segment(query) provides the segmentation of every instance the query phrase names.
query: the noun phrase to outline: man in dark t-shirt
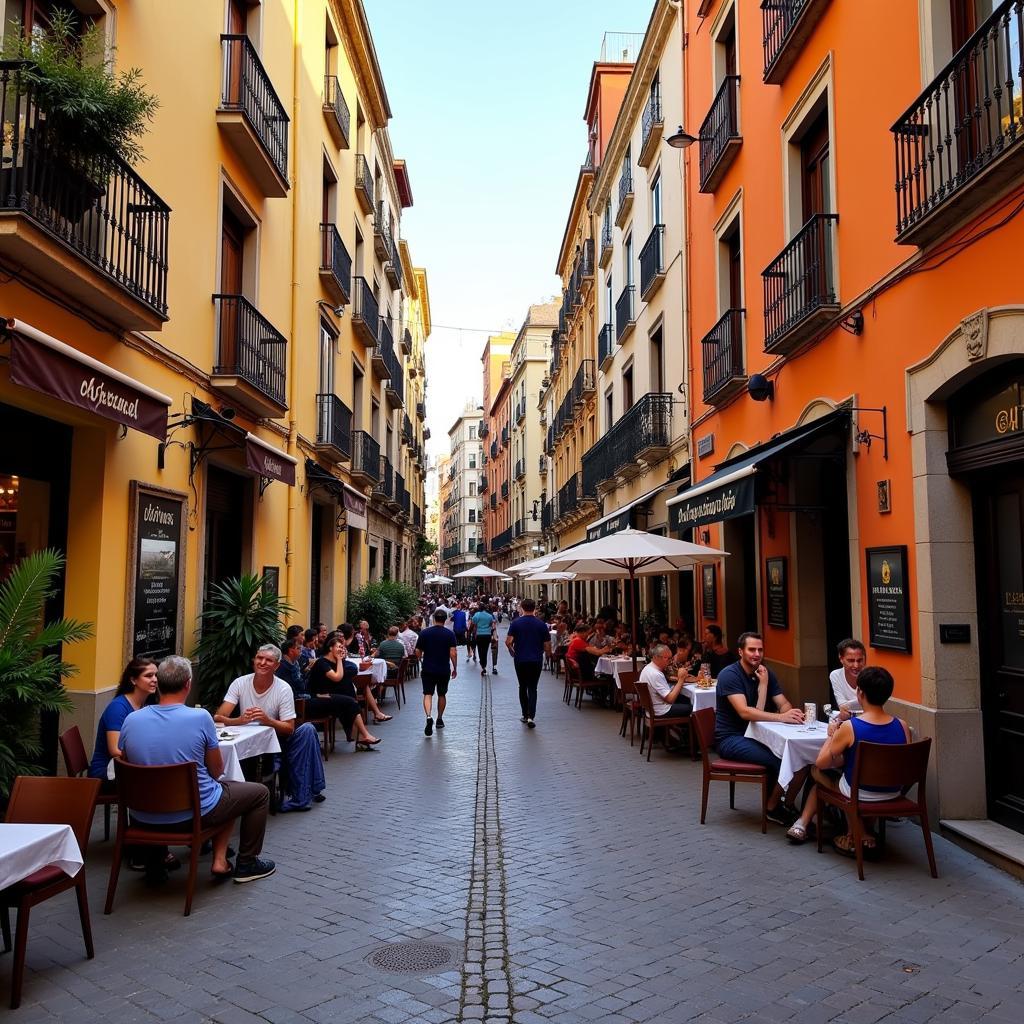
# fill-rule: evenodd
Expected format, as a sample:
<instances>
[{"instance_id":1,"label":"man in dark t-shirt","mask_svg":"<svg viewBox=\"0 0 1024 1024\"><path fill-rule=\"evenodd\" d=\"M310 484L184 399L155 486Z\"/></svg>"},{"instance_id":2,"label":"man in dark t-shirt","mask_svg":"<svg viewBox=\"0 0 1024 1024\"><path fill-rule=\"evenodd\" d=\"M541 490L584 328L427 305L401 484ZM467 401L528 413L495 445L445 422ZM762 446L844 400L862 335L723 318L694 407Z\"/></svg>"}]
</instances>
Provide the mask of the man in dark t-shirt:
<instances>
[{"instance_id":1,"label":"man in dark t-shirt","mask_svg":"<svg viewBox=\"0 0 1024 1024\"><path fill-rule=\"evenodd\" d=\"M800 791L809 770L809 766L797 772L788 790L786 802L782 801L783 792L777 781L782 762L767 746L745 735L749 722L771 722L795 725L802 723L804 714L793 707L784 694L775 674L763 664L764 652L763 638L758 633L746 632L739 637L737 645L739 660L722 669L717 678L715 743L719 753L725 759L762 765L766 768L772 789L767 804L767 815L770 820L788 827L798 815L789 803Z\"/></svg>"},{"instance_id":2,"label":"man in dark t-shirt","mask_svg":"<svg viewBox=\"0 0 1024 1024\"><path fill-rule=\"evenodd\" d=\"M547 625L534 614L536 606L532 599L524 598L520 605L522 614L511 622L506 639L506 645L512 655L519 685L519 696L522 714L521 721L532 729L535 725L538 682L542 668L544 653L551 654L550 633Z\"/></svg>"},{"instance_id":3,"label":"man in dark t-shirt","mask_svg":"<svg viewBox=\"0 0 1024 1024\"><path fill-rule=\"evenodd\" d=\"M432 716L433 695L436 690L438 696L436 725L438 729L444 728L443 716L446 706L446 700L449 682L457 676L457 642L455 634L444 626L447 619L447 611L437 610L434 615L434 625L422 631L417 642L416 651L422 660L421 677L423 693L423 705L426 717L425 736L432 735L435 722Z\"/></svg>"}]
</instances>

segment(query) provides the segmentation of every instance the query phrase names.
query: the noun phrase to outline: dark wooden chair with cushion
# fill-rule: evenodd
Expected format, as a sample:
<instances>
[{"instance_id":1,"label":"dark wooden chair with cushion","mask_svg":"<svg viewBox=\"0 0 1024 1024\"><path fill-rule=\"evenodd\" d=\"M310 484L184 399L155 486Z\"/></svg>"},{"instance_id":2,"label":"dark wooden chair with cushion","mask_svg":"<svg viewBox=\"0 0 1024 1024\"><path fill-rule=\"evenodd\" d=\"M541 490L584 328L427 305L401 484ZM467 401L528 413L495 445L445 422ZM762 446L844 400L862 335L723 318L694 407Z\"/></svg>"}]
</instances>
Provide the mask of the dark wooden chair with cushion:
<instances>
[{"instance_id":1,"label":"dark wooden chair with cushion","mask_svg":"<svg viewBox=\"0 0 1024 1024\"><path fill-rule=\"evenodd\" d=\"M84 777L88 770L90 762L78 726L72 726L59 736L59 740L67 775L73 778ZM115 793L98 793L96 803L104 807L104 840L110 840L111 808L116 805L117 798Z\"/></svg>"},{"instance_id":2,"label":"dark wooden chair with cushion","mask_svg":"<svg viewBox=\"0 0 1024 1024\"><path fill-rule=\"evenodd\" d=\"M640 722L642 711L636 686L639 674L631 671L624 671L619 673L619 678L622 707L622 717L619 735L624 737L628 723L630 736L630 746L634 745L635 732Z\"/></svg>"},{"instance_id":3,"label":"dark wooden chair with cushion","mask_svg":"<svg viewBox=\"0 0 1024 1024\"><path fill-rule=\"evenodd\" d=\"M584 693L592 693L598 690L606 691L609 685L613 685L610 680L600 679L584 680L577 666L567 658L565 662L567 692L571 702L573 693L575 693L575 708L582 709L582 700Z\"/></svg>"},{"instance_id":4,"label":"dark wooden chair with cushion","mask_svg":"<svg viewBox=\"0 0 1024 1024\"><path fill-rule=\"evenodd\" d=\"M123 853L127 846L188 846L190 853L184 916L190 915L195 888L200 850L205 841L212 838L221 828L202 828L196 764L192 762L158 766L141 766L116 758L115 769L118 791L118 823L104 914L109 915L112 910ZM192 829L186 832L162 829L160 825L130 822L129 809L144 813L189 812Z\"/></svg>"},{"instance_id":5,"label":"dark wooden chair with cushion","mask_svg":"<svg viewBox=\"0 0 1024 1024\"><path fill-rule=\"evenodd\" d=\"M404 686L409 670L409 658L405 657L399 661L394 677L389 674L382 686L382 699L386 699L388 689L394 689L396 704L399 709L406 699Z\"/></svg>"},{"instance_id":6,"label":"dark wooden chair with cushion","mask_svg":"<svg viewBox=\"0 0 1024 1024\"><path fill-rule=\"evenodd\" d=\"M335 738L336 716L330 713L315 715L307 714L307 701L303 698L295 698L295 706L297 721L297 726L309 722L322 734L321 747L322 755L325 762L329 759L329 753L334 751L335 745Z\"/></svg>"},{"instance_id":7,"label":"dark wooden chair with cushion","mask_svg":"<svg viewBox=\"0 0 1024 1024\"><path fill-rule=\"evenodd\" d=\"M763 766L749 763L713 758L712 754L715 726L715 709L703 708L692 713L691 718L694 724L701 751L703 766L702 799L700 823L705 824L710 781L728 781L730 788L730 809L735 807L735 786L737 782L761 784L761 830L764 835L767 830L767 815L768 783L767 772Z\"/></svg>"},{"instance_id":8,"label":"dark wooden chair with cushion","mask_svg":"<svg viewBox=\"0 0 1024 1024\"><path fill-rule=\"evenodd\" d=\"M931 740L927 738L907 744L882 744L863 742L857 743L850 798L837 791L817 785L818 799L816 821L819 853L822 848L822 815L825 804L841 809L846 815L853 838L859 880L864 880L863 855L863 818L879 819L881 823L880 840L884 843L884 824L887 817L917 818L922 830L931 876L938 879L938 873L931 836L926 801L926 779ZM899 796L883 801L860 801L859 789L864 786L899 790ZM916 798L910 798L907 793L916 786Z\"/></svg>"},{"instance_id":9,"label":"dark wooden chair with cushion","mask_svg":"<svg viewBox=\"0 0 1024 1024\"><path fill-rule=\"evenodd\" d=\"M661 731L663 745L667 751L667 737L670 730L674 728L682 731L685 735L689 736L691 715L671 715L655 716L653 702L648 684L637 679L635 686L639 705L643 713L641 724L641 744L640 751L643 755L644 744L647 743L647 760L650 761L655 738Z\"/></svg>"},{"instance_id":10,"label":"dark wooden chair with cushion","mask_svg":"<svg viewBox=\"0 0 1024 1024\"><path fill-rule=\"evenodd\" d=\"M46 866L0 892L0 925L2 929L4 952L11 951L10 908L18 910L11 984L11 1010L20 1005L27 946L29 917L31 908L67 890L75 889L87 959L95 957L88 906L85 865L73 878L56 866ZM30 824L67 824L74 831L84 862L100 783L98 779L19 777L14 782L5 819L7 823Z\"/></svg>"}]
</instances>

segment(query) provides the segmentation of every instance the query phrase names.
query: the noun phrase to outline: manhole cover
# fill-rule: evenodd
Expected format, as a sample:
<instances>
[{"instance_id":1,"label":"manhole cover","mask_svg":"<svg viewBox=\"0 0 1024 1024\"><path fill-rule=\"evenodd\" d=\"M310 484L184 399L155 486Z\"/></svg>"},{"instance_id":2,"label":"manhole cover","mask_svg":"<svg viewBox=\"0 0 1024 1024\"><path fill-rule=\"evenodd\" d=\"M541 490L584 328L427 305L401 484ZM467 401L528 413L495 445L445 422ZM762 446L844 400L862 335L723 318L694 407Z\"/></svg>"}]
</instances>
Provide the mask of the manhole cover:
<instances>
[{"instance_id":1,"label":"manhole cover","mask_svg":"<svg viewBox=\"0 0 1024 1024\"><path fill-rule=\"evenodd\" d=\"M455 962L452 949L441 944L421 942L405 942L390 944L379 948L368 957L369 962L378 969L398 973L414 973L447 968Z\"/></svg>"}]
</instances>

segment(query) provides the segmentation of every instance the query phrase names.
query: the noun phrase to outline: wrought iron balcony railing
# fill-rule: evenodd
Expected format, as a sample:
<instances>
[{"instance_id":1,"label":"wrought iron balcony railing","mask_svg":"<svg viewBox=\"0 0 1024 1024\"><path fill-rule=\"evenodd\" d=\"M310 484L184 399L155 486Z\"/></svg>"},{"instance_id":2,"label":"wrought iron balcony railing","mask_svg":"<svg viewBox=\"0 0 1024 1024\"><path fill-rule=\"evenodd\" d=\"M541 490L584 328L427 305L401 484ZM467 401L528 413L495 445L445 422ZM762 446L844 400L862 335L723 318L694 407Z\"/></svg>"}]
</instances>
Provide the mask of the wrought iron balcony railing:
<instances>
[{"instance_id":1,"label":"wrought iron balcony railing","mask_svg":"<svg viewBox=\"0 0 1024 1024\"><path fill-rule=\"evenodd\" d=\"M352 411L333 393L322 393L317 395L318 411L318 424L317 441L318 445L331 447L346 459L350 458L352 453Z\"/></svg>"},{"instance_id":2,"label":"wrought iron balcony railing","mask_svg":"<svg viewBox=\"0 0 1024 1024\"><path fill-rule=\"evenodd\" d=\"M357 153L355 163L355 177L354 181L357 198L365 213L369 213L373 209L374 199L374 181L372 172L366 157L361 153Z\"/></svg>"},{"instance_id":3,"label":"wrought iron balcony railing","mask_svg":"<svg viewBox=\"0 0 1024 1024\"><path fill-rule=\"evenodd\" d=\"M519 480L525 477L525 462L522 458L516 461L514 471L514 479Z\"/></svg>"},{"instance_id":4,"label":"wrought iron balcony railing","mask_svg":"<svg viewBox=\"0 0 1024 1024\"><path fill-rule=\"evenodd\" d=\"M393 465L388 457L381 455L379 459L379 469L376 481L373 486L373 493L390 501L394 496L394 474Z\"/></svg>"},{"instance_id":5,"label":"wrought iron balcony railing","mask_svg":"<svg viewBox=\"0 0 1024 1024\"><path fill-rule=\"evenodd\" d=\"M621 342L630 332L635 324L634 313L634 303L635 285L627 285L622 291L616 301L615 309L616 341Z\"/></svg>"},{"instance_id":6,"label":"wrought iron balcony railing","mask_svg":"<svg viewBox=\"0 0 1024 1024\"><path fill-rule=\"evenodd\" d=\"M661 224L656 224L640 252L640 268L641 296L645 300L653 293L664 278L665 271L664 258L664 240L665 226Z\"/></svg>"},{"instance_id":7,"label":"wrought iron balcony railing","mask_svg":"<svg viewBox=\"0 0 1024 1024\"><path fill-rule=\"evenodd\" d=\"M335 225L325 222L321 227L321 261L320 268L321 274L330 274L329 283L332 283L337 293L346 304L351 298L352 260Z\"/></svg>"},{"instance_id":8,"label":"wrought iron balcony railing","mask_svg":"<svg viewBox=\"0 0 1024 1024\"><path fill-rule=\"evenodd\" d=\"M506 481L502 481L500 490L501 492L501 497L503 501L508 499L509 493L509 483L506 479Z\"/></svg>"},{"instance_id":9,"label":"wrought iron balcony railing","mask_svg":"<svg viewBox=\"0 0 1024 1024\"><path fill-rule=\"evenodd\" d=\"M639 162L646 167L653 155L653 151L660 137L663 125L660 82L653 85L642 115L641 150Z\"/></svg>"},{"instance_id":10,"label":"wrought iron balcony railing","mask_svg":"<svg viewBox=\"0 0 1024 1024\"><path fill-rule=\"evenodd\" d=\"M582 406L587 396L593 394L596 388L596 377L594 369L594 360L583 359L574 378L571 392L574 405L578 407Z\"/></svg>"},{"instance_id":11,"label":"wrought iron balcony railing","mask_svg":"<svg viewBox=\"0 0 1024 1024\"><path fill-rule=\"evenodd\" d=\"M218 328L217 345L217 359L213 374L241 378L279 406L286 409L286 339L245 297L238 295L217 294L213 296L216 307Z\"/></svg>"},{"instance_id":12,"label":"wrought iron balcony railing","mask_svg":"<svg viewBox=\"0 0 1024 1024\"><path fill-rule=\"evenodd\" d=\"M764 70L764 82L771 84L779 84L795 61L801 47L830 0L761 0Z\"/></svg>"},{"instance_id":13,"label":"wrought iron balcony railing","mask_svg":"<svg viewBox=\"0 0 1024 1024\"><path fill-rule=\"evenodd\" d=\"M702 340L703 384L704 401L709 403L730 393L745 380L743 340L743 321L745 309L729 309Z\"/></svg>"},{"instance_id":14,"label":"wrought iron balcony railing","mask_svg":"<svg viewBox=\"0 0 1024 1024\"><path fill-rule=\"evenodd\" d=\"M617 343L615 338L612 323L608 322L601 327L598 337L598 365L603 370L607 368L606 364L609 364L614 355L615 347Z\"/></svg>"},{"instance_id":15,"label":"wrought iron balcony railing","mask_svg":"<svg viewBox=\"0 0 1024 1024\"><path fill-rule=\"evenodd\" d=\"M633 192L633 178L631 165L625 162L619 179L618 190L618 207L616 215L617 222L621 227L632 206Z\"/></svg>"},{"instance_id":16,"label":"wrought iron balcony railing","mask_svg":"<svg viewBox=\"0 0 1024 1024\"><path fill-rule=\"evenodd\" d=\"M671 419L672 397L671 393L649 393L642 396L582 457L582 489L584 494L596 493L597 485L621 473L632 475L638 470L637 461L668 452L671 442Z\"/></svg>"},{"instance_id":17,"label":"wrought iron balcony railing","mask_svg":"<svg viewBox=\"0 0 1024 1024\"><path fill-rule=\"evenodd\" d=\"M377 301L367 281L361 277L355 277L353 283L354 287L352 317L354 326L361 332L363 343L369 345L375 345L379 336L379 309Z\"/></svg>"},{"instance_id":18,"label":"wrought iron balcony railing","mask_svg":"<svg viewBox=\"0 0 1024 1024\"><path fill-rule=\"evenodd\" d=\"M367 431L357 430L352 433L352 452L351 473L360 475L373 482L379 480L381 467L380 460L380 448L376 440Z\"/></svg>"},{"instance_id":19,"label":"wrought iron balcony railing","mask_svg":"<svg viewBox=\"0 0 1024 1024\"><path fill-rule=\"evenodd\" d=\"M338 77L331 75L326 75L325 80L323 109L328 118L328 122L332 127L332 134L340 148L348 149L350 134L350 111L346 101Z\"/></svg>"},{"instance_id":20,"label":"wrought iron balcony railing","mask_svg":"<svg viewBox=\"0 0 1024 1024\"><path fill-rule=\"evenodd\" d=\"M739 76L731 75L725 77L701 126L699 134L700 140L699 165L700 171L700 192L711 192L718 184L735 155L742 141L738 129L738 96Z\"/></svg>"}]
</instances>

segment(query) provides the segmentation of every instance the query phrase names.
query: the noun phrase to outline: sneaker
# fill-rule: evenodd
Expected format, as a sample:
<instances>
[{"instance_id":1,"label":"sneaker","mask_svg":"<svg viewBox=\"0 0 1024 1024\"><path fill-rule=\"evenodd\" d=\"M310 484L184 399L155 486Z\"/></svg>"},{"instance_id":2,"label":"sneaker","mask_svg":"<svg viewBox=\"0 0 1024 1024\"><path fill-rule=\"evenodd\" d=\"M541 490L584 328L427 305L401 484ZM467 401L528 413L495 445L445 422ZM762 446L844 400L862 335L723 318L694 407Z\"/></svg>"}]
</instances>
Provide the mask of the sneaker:
<instances>
[{"instance_id":1,"label":"sneaker","mask_svg":"<svg viewBox=\"0 0 1024 1024\"><path fill-rule=\"evenodd\" d=\"M520 721L525 724L528 720L526 716L521 716Z\"/></svg>"},{"instance_id":2,"label":"sneaker","mask_svg":"<svg viewBox=\"0 0 1024 1024\"><path fill-rule=\"evenodd\" d=\"M793 824L795 817L792 813L788 812L784 804L781 801L775 808L767 810L766 814L767 820L787 828Z\"/></svg>"},{"instance_id":3,"label":"sneaker","mask_svg":"<svg viewBox=\"0 0 1024 1024\"><path fill-rule=\"evenodd\" d=\"M442 717L439 716L436 721L436 729L443 729L445 726L445 724Z\"/></svg>"},{"instance_id":4,"label":"sneaker","mask_svg":"<svg viewBox=\"0 0 1024 1024\"><path fill-rule=\"evenodd\" d=\"M481 676L487 676L487 672L486 668L482 668L481 671Z\"/></svg>"},{"instance_id":5,"label":"sneaker","mask_svg":"<svg viewBox=\"0 0 1024 1024\"><path fill-rule=\"evenodd\" d=\"M528 728L532 729L536 727L536 723L533 719L529 719L528 718L527 723Z\"/></svg>"},{"instance_id":6,"label":"sneaker","mask_svg":"<svg viewBox=\"0 0 1024 1024\"><path fill-rule=\"evenodd\" d=\"M277 870L274 862L268 858L257 857L247 862L239 860L234 870L233 881L238 884L254 881L270 876Z\"/></svg>"},{"instance_id":7,"label":"sneaker","mask_svg":"<svg viewBox=\"0 0 1024 1024\"><path fill-rule=\"evenodd\" d=\"M433 732L434 721L432 717L427 717L424 732L425 736L431 736Z\"/></svg>"}]
</instances>

